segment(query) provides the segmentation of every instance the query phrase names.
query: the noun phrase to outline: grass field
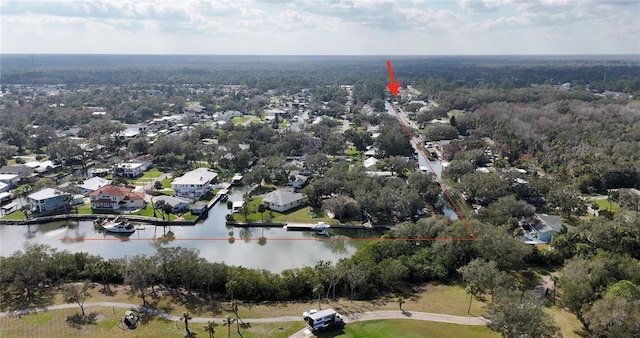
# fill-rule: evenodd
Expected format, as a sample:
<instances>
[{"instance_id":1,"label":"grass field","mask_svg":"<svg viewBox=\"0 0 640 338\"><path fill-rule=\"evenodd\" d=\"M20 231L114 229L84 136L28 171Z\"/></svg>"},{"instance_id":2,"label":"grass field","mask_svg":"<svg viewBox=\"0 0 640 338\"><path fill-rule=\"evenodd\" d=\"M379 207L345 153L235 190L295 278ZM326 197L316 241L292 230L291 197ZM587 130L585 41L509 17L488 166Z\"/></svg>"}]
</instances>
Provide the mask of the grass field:
<instances>
[{"instance_id":1,"label":"grass field","mask_svg":"<svg viewBox=\"0 0 640 338\"><path fill-rule=\"evenodd\" d=\"M125 309L102 307L85 308L87 313L95 313L97 321L92 324L75 327L65 321L67 317L79 312L79 306L69 309L40 312L22 316L18 318L0 318L0 337L81 337L85 336L102 337L120 336L125 337L181 337L185 334L184 323L164 320L150 316L142 316L141 324L134 330L123 329L120 322ZM411 320L380 320L347 324L343 330L334 330L325 334L318 334L318 337L372 338L382 337L499 337L498 333L493 332L483 326L469 326ZM468 304L468 296L461 286L435 285L425 285L417 290L414 296L408 297L403 307L407 311L420 311L465 316ZM181 297L166 295L153 301L156 308L165 310L177 316L188 310L192 317L212 317L221 318L231 314L229 304L225 302L188 303ZM240 318L259 318L283 316L296 316L311 308L317 308L317 302L308 302L261 304L257 305L242 304L239 309ZM345 315L366 311L399 309L392 296L371 301L353 301L341 299L334 301L323 302L322 308L333 308ZM301 321L265 324L248 323L240 328L243 337L249 338L266 337L287 337L305 327ZM559 326L564 337L583 337L584 332L581 324L574 315L561 308L551 307L545 309ZM114 287L115 295L107 296L98 292L100 286L96 285L91 291L91 296L87 302L107 301L140 304L140 298L129 293L127 287ZM474 300L471 309L471 315L478 316L486 313L486 304ZM188 327L200 337L208 337L201 323L190 322ZM215 336L226 336L228 328L219 324ZM61 295L57 294L54 298L55 305L63 303ZM236 325L231 326L231 337L242 337L236 333Z\"/></svg>"},{"instance_id":2,"label":"grass field","mask_svg":"<svg viewBox=\"0 0 640 338\"><path fill-rule=\"evenodd\" d=\"M393 320L380 320L350 323L346 325L341 331L335 330L330 332L317 334L318 338L331 337L358 338L385 338L392 337L397 338L450 337L454 338L463 337L500 337L499 333L491 331L487 326L470 326L403 319L395 319Z\"/></svg>"},{"instance_id":3,"label":"grass field","mask_svg":"<svg viewBox=\"0 0 640 338\"><path fill-rule=\"evenodd\" d=\"M303 207L282 213L271 210L265 211L264 216L271 214L272 216L271 222L282 223L290 222L295 223L315 223L321 221L328 223L337 223L337 221L330 218L320 210L314 210L310 207ZM262 221L262 216L258 211L258 205L262 203L262 197L257 197L252 199L248 202L247 206L251 212L247 216L247 220L251 222L258 222ZM235 212L233 215L235 221L241 222L245 221L244 215Z\"/></svg>"},{"instance_id":4,"label":"grass field","mask_svg":"<svg viewBox=\"0 0 640 338\"><path fill-rule=\"evenodd\" d=\"M165 173L156 168L152 168L147 171L140 177L133 181L133 183L137 185L141 185L147 183L151 180L164 174Z\"/></svg>"},{"instance_id":5,"label":"grass field","mask_svg":"<svg viewBox=\"0 0 640 338\"><path fill-rule=\"evenodd\" d=\"M598 205L599 210L605 210L613 212L620 212L620 207L617 203L612 201L611 203L606 199L597 199L592 201Z\"/></svg>"},{"instance_id":6,"label":"grass field","mask_svg":"<svg viewBox=\"0 0 640 338\"><path fill-rule=\"evenodd\" d=\"M25 217L24 213L20 210L16 210L16 211L2 217L2 219L11 220L24 220L25 218Z\"/></svg>"},{"instance_id":7,"label":"grass field","mask_svg":"<svg viewBox=\"0 0 640 338\"><path fill-rule=\"evenodd\" d=\"M54 310L26 315L19 318L0 318L0 337L79 337L83 336L100 337L122 336L127 337L181 337L185 334L184 323L163 320L155 317L143 316L141 324L136 330L123 330L119 324L125 309L114 309L106 307L85 308L87 313L96 312L97 322L76 328L66 322L66 317L79 312L79 306L63 310ZM407 320L387 320L348 324L343 332L333 331L336 336L345 337L425 337L420 332L429 332L429 337L498 337L483 326L475 327ZM403 308L409 311L421 311L466 316L468 297L461 286L427 285L418 289L414 296L406 298ZM167 295L154 300L156 308L166 310L177 317L183 312L188 311L192 317L212 317L220 318L231 314L229 304L224 302L185 302L184 297ZM285 316L296 316L311 308L317 308L316 301L262 305L242 304L239 309L240 318L259 318ZM322 303L322 308L333 308L346 315L366 311L399 309L392 296L372 301L353 301L341 299ZM306 326L302 321L266 324L250 323L240 330L244 338L262 337L287 337ZM91 296L86 303L104 301L141 304L141 299L136 295L129 294L127 287L113 287L115 292L111 297L98 292L101 287L97 285L90 290ZM476 316L484 314L487 309L485 303L473 301L471 313ZM191 322L189 326L200 338L209 336L203 329L203 324ZM228 329L223 326L217 326L215 337L225 337ZM56 294L53 303L58 304L64 303L60 294ZM231 337L239 337L233 324ZM384 335L373 335L379 331Z\"/></svg>"}]
</instances>

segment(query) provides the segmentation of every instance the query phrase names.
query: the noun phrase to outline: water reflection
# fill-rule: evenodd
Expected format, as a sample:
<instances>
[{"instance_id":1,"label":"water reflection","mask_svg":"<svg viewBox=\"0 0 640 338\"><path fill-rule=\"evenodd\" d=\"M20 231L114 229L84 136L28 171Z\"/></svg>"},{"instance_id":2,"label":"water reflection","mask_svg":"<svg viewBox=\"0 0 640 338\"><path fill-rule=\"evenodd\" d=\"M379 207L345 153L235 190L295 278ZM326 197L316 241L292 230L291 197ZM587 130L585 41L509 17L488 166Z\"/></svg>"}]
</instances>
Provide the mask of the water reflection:
<instances>
[{"instance_id":1,"label":"water reflection","mask_svg":"<svg viewBox=\"0 0 640 338\"><path fill-rule=\"evenodd\" d=\"M351 256L363 241L350 241L348 237L369 237L380 236L371 232L366 233L354 232L338 232L331 230L331 239L311 232L286 231L280 228L258 228L236 229L226 226L224 217L228 213L226 203L214 207L205 221L194 226L157 227L149 225L127 237L106 232L99 226L90 221L70 222L57 222L35 225L0 225L0 256L7 256L32 244L46 244L58 249L74 252L86 252L108 259L138 254L153 255L159 247L185 247L200 250L200 256L210 261L270 270L275 272L287 269L315 265L318 260L337 261L342 258ZM229 200L241 200L245 189L234 189ZM257 244L239 245L235 243L236 239Z\"/></svg>"}]
</instances>

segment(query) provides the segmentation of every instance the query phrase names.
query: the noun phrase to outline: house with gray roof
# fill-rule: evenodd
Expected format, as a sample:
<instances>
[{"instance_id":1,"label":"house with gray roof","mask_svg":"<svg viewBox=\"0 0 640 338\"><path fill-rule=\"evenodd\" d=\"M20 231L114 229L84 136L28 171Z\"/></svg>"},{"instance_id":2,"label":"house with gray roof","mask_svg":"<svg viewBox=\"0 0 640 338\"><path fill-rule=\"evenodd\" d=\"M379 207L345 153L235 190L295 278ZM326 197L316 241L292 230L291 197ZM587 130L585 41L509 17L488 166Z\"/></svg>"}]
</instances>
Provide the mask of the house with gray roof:
<instances>
[{"instance_id":1,"label":"house with gray roof","mask_svg":"<svg viewBox=\"0 0 640 338\"><path fill-rule=\"evenodd\" d=\"M163 201L172 207L172 213L176 214L184 211L189 209L190 201L182 198L163 195L160 195L153 198L155 204L159 201Z\"/></svg>"},{"instance_id":2,"label":"house with gray roof","mask_svg":"<svg viewBox=\"0 0 640 338\"><path fill-rule=\"evenodd\" d=\"M50 188L46 188L31 194L27 196L28 202L34 207L34 212L39 213L47 213L63 209L69 205L69 201L70 195L64 192L57 189Z\"/></svg>"},{"instance_id":3,"label":"house with gray roof","mask_svg":"<svg viewBox=\"0 0 640 338\"><path fill-rule=\"evenodd\" d=\"M217 173L210 171L206 168L199 168L188 172L181 176L176 178L171 183L171 187L175 192L175 196L192 198L204 195L208 190L212 189L212 184L216 183L217 177Z\"/></svg>"},{"instance_id":4,"label":"house with gray roof","mask_svg":"<svg viewBox=\"0 0 640 338\"><path fill-rule=\"evenodd\" d=\"M262 204L269 209L281 212L284 212L303 205L306 199L305 195L300 193L296 193L290 190L286 189L278 189L266 194L263 198Z\"/></svg>"},{"instance_id":5,"label":"house with gray roof","mask_svg":"<svg viewBox=\"0 0 640 338\"><path fill-rule=\"evenodd\" d=\"M525 243L529 243L533 244L538 243L550 243L554 235L558 233L562 230L562 220L560 216L541 214L536 213L534 216L521 222L525 231L524 237L525 239Z\"/></svg>"},{"instance_id":6,"label":"house with gray roof","mask_svg":"<svg viewBox=\"0 0 640 338\"><path fill-rule=\"evenodd\" d=\"M107 185L111 184L111 180L108 180L101 177L93 177L86 180L80 185L77 187L80 189L80 193L84 195L86 195L103 187Z\"/></svg>"}]
</instances>

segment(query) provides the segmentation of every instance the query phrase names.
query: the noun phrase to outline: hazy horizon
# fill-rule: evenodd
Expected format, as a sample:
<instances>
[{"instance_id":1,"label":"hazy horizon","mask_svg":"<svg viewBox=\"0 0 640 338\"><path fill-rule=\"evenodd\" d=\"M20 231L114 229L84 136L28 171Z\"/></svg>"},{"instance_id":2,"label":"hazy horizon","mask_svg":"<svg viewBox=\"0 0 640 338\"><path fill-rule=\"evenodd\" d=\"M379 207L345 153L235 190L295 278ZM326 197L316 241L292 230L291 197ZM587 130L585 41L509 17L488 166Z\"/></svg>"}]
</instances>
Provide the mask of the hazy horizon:
<instances>
[{"instance_id":1,"label":"hazy horizon","mask_svg":"<svg viewBox=\"0 0 640 338\"><path fill-rule=\"evenodd\" d=\"M211 0L158 1L146 0L32 1L0 0L1 51L6 54L211 55L361 56L366 55L412 56L573 55L640 55L640 0L609 1L595 0L459 0L455 1L389 0L352 1L348 0L225 1Z\"/></svg>"}]
</instances>

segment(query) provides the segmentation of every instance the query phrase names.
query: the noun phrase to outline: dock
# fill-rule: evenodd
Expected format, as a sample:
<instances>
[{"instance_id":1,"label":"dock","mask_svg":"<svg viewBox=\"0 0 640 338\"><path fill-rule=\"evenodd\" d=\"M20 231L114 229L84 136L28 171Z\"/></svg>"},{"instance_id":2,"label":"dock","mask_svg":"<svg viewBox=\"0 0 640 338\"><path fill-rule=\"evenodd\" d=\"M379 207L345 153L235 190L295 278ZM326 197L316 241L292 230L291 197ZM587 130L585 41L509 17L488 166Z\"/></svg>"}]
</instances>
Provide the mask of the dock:
<instances>
[{"instance_id":1,"label":"dock","mask_svg":"<svg viewBox=\"0 0 640 338\"><path fill-rule=\"evenodd\" d=\"M289 231L318 231L332 229L341 230L387 230L391 228L389 225L362 225L340 224L329 224L322 222L323 224L319 226L319 223L275 223L251 222L247 223L241 222L226 222L226 224L232 226L240 228L245 228L249 227L253 228L258 227L280 227Z\"/></svg>"}]
</instances>

